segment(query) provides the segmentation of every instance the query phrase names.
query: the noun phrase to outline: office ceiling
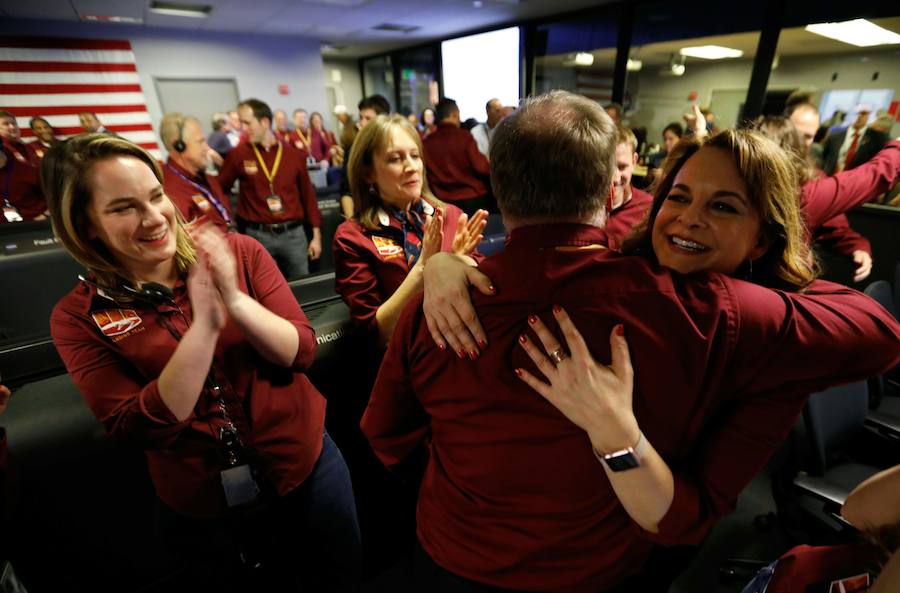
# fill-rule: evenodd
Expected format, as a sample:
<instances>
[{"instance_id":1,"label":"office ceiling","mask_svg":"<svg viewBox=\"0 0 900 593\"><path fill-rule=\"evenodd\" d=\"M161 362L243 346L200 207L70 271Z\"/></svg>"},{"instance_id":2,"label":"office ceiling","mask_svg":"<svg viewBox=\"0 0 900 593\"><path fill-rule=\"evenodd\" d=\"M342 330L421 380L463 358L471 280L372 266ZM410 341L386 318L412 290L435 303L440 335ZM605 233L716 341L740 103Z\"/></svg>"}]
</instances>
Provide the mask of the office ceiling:
<instances>
[{"instance_id":1,"label":"office ceiling","mask_svg":"<svg viewBox=\"0 0 900 593\"><path fill-rule=\"evenodd\" d=\"M76 21L95 18L123 17L141 21L130 26L188 29L225 32L288 35L317 39L334 47L323 51L325 55L356 57L510 22L515 22L607 3L611 0L290 0L183 0L185 4L205 4L213 7L207 19L157 14L149 10L151 0L0 0L0 17ZM385 24L416 28L410 32L380 30L375 28Z\"/></svg>"}]
</instances>

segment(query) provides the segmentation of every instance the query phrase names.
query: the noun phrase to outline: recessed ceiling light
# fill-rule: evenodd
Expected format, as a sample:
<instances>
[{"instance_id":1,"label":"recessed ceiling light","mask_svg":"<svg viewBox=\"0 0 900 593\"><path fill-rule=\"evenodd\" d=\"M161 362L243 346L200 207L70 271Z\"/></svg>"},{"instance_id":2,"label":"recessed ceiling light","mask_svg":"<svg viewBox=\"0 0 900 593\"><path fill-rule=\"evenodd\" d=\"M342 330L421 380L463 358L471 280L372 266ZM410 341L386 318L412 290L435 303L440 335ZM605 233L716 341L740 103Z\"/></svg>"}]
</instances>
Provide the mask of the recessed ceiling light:
<instances>
[{"instance_id":1,"label":"recessed ceiling light","mask_svg":"<svg viewBox=\"0 0 900 593\"><path fill-rule=\"evenodd\" d=\"M742 50L713 45L707 45L703 46L687 47L679 50L679 53L683 56L714 60L716 59L735 58L741 57L744 54Z\"/></svg>"},{"instance_id":2,"label":"recessed ceiling light","mask_svg":"<svg viewBox=\"0 0 900 593\"><path fill-rule=\"evenodd\" d=\"M83 21L110 22L119 23L140 24L144 22L142 18L126 16L102 15L86 14L88 15L79 15L80 19Z\"/></svg>"},{"instance_id":3,"label":"recessed ceiling light","mask_svg":"<svg viewBox=\"0 0 900 593\"><path fill-rule=\"evenodd\" d=\"M201 5L185 4L170 2L152 1L149 8L151 12L167 15L197 18L207 18L214 8L210 5Z\"/></svg>"},{"instance_id":4,"label":"recessed ceiling light","mask_svg":"<svg viewBox=\"0 0 900 593\"><path fill-rule=\"evenodd\" d=\"M629 58L627 61L626 69L633 72L640 71L643 65L641 60Z\"/></svg>"},{"instance_id":5,"label":"recessed ceiling light","mask_svg":"<svg viewBox=\"0 0 900 593\"><path fill-rule=\"evenodd\" d=\"M900 35L877 25L865 19L857 19L843 22L811 24L805 27L806 31L842 42L860 47L869 47L873 46L900 43Z\"/></svg>"}]
</instances>

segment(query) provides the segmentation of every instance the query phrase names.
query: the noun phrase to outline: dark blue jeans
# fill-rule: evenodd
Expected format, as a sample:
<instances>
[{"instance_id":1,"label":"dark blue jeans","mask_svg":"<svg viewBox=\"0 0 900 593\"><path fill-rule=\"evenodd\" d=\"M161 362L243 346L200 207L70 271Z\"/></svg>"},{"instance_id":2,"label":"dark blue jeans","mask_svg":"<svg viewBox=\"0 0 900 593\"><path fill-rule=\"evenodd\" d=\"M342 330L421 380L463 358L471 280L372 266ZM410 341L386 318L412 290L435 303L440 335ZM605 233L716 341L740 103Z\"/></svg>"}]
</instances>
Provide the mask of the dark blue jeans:
<instances>
[{"instance_id":1,"label":"dark blue jeans","mask_svg":"<svg viewBox=\"0 0 900 593\"><path fill-rule=\"evenodd\" d=\"M279 498L263 511L237 524L230 520L198 520L183 518L160 502L158 521L165 543L176 558L184 563L185 570L178 583L194 590L224 591L288 591L345 593L358 591L361 574L361 556L360 535L350 476L342 454L326 432L321 454L309 478L288 495Z\"/></svg>"}]
</instances>

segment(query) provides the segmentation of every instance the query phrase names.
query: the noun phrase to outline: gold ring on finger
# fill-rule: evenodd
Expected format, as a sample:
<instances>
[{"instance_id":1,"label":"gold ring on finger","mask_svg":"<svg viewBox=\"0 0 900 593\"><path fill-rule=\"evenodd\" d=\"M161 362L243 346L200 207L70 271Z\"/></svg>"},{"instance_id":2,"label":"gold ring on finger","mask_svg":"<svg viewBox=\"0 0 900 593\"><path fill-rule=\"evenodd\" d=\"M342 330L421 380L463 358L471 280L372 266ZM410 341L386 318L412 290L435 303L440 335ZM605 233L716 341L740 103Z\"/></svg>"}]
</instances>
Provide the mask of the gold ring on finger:
<instances>
[{"instance_id":1,"label":"gold ring on finger","mask_svg":"<svg viewBox=\"0 0 900 593\"><path fill-rule=\"evenodd\" d=\"M558 366L558 365L569 356L564 352L562 348L558 348L548 354L549 357L554 364Z\"/></svg>"}]
</instances>

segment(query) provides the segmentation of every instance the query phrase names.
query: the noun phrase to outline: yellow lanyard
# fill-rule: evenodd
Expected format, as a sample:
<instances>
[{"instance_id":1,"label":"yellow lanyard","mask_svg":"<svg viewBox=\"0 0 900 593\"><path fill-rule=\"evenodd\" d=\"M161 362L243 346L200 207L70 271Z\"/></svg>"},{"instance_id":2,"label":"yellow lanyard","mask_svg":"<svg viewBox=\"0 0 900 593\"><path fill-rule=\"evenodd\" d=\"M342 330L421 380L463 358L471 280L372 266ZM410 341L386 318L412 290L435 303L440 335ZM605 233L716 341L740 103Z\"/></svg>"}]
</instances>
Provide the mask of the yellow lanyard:
<instances>
[{"instance_id":1,"label":"yellow lanyard","mask_svg":"<svg viewBox=\"0 0 900 593\"><path fill-rule=\"evenodd\" d=\"M278 147L276 156L271 173L265 163L256 145L251 143L251 147L253 148L255 155L269 183L270 191L274 194L274 189L273 184L275 176L277 173L280 165L282 154L282 145L280 141L276 141Z\"/></svg>"}]
</instances>

